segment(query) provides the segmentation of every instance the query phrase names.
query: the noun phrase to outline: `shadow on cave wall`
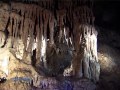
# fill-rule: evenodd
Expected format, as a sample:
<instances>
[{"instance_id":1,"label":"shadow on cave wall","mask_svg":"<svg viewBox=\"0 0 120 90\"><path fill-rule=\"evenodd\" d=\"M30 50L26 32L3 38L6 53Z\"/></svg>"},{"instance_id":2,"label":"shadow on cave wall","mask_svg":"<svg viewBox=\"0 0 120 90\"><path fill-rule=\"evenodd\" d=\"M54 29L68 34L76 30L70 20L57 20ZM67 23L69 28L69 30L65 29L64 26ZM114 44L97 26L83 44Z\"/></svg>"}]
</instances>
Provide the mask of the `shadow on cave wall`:
<instances>
[{"instance_id":1,"label":"shadow on cave wall","mask_svg":"<svg viewBox=\"0 0 120 90\"><path fill-rule=\"evenodd\" d=\"M120 57L119 55L120 51L119 47L120 49L120 44L119 37L120 39L119 33L115 32L117 31L106 29L108 30L101 28L99 28L98 31L99 32L98 37L98 57L101 68L100 77L100 81L99 81L97 90L120 90Z\"/></svg>"}]
</instances>

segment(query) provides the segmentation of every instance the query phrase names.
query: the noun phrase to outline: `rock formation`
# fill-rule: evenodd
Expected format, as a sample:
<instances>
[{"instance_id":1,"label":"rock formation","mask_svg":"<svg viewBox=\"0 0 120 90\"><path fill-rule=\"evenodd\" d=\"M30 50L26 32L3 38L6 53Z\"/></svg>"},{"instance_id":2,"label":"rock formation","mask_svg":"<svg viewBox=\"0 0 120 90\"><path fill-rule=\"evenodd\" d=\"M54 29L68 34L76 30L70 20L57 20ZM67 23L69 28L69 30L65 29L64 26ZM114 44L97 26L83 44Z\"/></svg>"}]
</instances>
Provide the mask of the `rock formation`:
<instances>
[{"instance_id":1,"label":"rock formation","mask_svg":"<svg viewBox=\"0 0 120 90\"><path fill-rule=\"evenodd\" d=\"M95 18L92 11L91 7L92 1L86 1L76 0L76 3L72 0L69 1L68 4L62 4L67 1L61 0L61 2L57 2L58 6L54 4L53 0L47 0L45 1L40 1L39 0L38 5L32 3L28 1L26 1L27 3L14 2L10 2L10 5L6 3L1 3L0 8L0 24L1 22L0 31L0 50L5 49L17 60L25 64L26 67L29 66L35 69L35 72L33 69L32 73L33 75L33 72L39 75L49 76L58 76L62 72L64 76L75 76L75 78L79 78L84 77L93 81L96 82L99 80L100 68L98 61L97 54L97 31L95 30L94 23ZM13 72L11 71L13 70L9 70L11 68L6 68L8 69L9 73L4 70L2 71L7 74L6 78L11 76L8 74ZM9 63L11 59L11 58L4 59L4 63L5 62ZM1 60L5 58L0 58L0 60ZM21 70L24 68L18 68ZM20 71L17 68L16 71ZM3 65L1 64L0 64L1 67ZM55 69L55 73L53 72ZM32 75L31 78L33 78ZM24 0L22 1L25 2Z\"/></svg>"}]
</instances>

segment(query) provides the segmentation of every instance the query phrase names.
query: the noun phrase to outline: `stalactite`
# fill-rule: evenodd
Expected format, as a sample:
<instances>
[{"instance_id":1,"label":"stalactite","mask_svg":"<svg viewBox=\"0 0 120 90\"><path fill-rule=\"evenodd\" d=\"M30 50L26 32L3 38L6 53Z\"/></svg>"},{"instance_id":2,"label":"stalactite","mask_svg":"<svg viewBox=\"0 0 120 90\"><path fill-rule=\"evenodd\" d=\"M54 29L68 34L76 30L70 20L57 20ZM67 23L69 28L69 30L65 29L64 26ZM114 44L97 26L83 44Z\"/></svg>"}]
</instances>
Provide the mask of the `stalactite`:
<instances>
[{"instance_id":1,"label":"stalactite","mask_svg":"<svg viewBox=\"0 0 120 90\"><path fill-rule=\"evenodd\" d=\"M24 50L24 53L26 51L27 47L28 39L28 35L29 25L30 21L26 18L24 21L24 25L22 37L23 37Z\"/></svg>"},{"instance_id":2,"label":"stalactite","mask_svg":"<svg viewBox=\"0 0 120 90\"><path fill-rule=\"evenodd\" d=\"M15 35L16 23L16 19L13 19L14 23L13 28L13 35L12 33L13 37L13 46L14 44L15 39Z\"/></svg>"},{"instance_id":3,"label":"stalactite","mask_svg":"<svg viewBox=\"0 0 120 90\"><path fill-rule=\"evenodd\" d=\"M32 6L28 5L29 6L25 9L29 10L27 12L28 16L27 14L28 18L30 18L31 12L31 8L30 7Z\"/></svg>"},{"instance_id":4,"label":"stalactite","mask_svg":"<svg viewBox=\"0 0 120 90\"><path fill-rule=\"evenodd\" d=\"M14 43L15 37L15 33L17 26L17 21L16 21L18 17L19 19L19 16L17 14L13 13L10 14L11 24L13 28L12 29L12 37L13 35L12 43Z\"/></svg>"},{"instance_id":5,"label":"stalactite","mask_svg":"<svg viewBox=\"0 0 120 90\"><path fill-rule=\"evenodd\" d=\"M25 27L26 24L26 20L24 16L25 16L25 12L22 12L22 17L21 17L21 30L20 31L21 31L20 37L21 36L21 39L22 39L24 46L24 51L26 50L26 42L25 42L26 40L25 40L25 36L27 36L28 33L26 33L27 30L26 30L26 27L29 27L27 26ZM24 36L25 33L27 34ZM25 30L25 31L24 30Z\"/></svg>"},{"instance_id":6,"label":"stalactite","mask_svg":"<svg viewBox=\"0 0 120 90\"><path fill-rule=\"evenodd\" d=\"M22 38L23 28L24 18L25 17L21 16L20 29L19 28L20 32L19 30L20 38L21 40Z\"/></svg>"},{"instance_id":7,"label":"stalactite","mask_svg":"<svg viewBox=\"0 0 120 90\"><path fill-rule=\"evenodd\" d=\"M97 47L96 49L97 45L96 43L97 37L97 31L94 29L91 30L91 26L92 28L95 27L90 25L90 24L94 25L94 17L92 11L86 6L80 8L76 8L73 15L74 23L74 29L73 31L74 35L73 39L74 37L74 46L75 50L73 58L71 68L72 66L73 74L71 75L74 75L78 77L81 77L82 75L87 78L94 80L94 82L98 81L100 69L97 58ZM68 69L68 67L67 69L64 73L69 70ZM92 34L91 32L92 30Z\"/></svg>"},{"instance_id":8,"label":"stalactite","mask_svg":"<svg viewBox=\"0 0 120 90\"><path fill-rule=\"evenodd\" d=\"M15 35L15 39L17 39L19 31L19 20L16 20L16 26Z\"/></svg>"},{"instance_id":9,"label":"stalactite","mask_svg":"<svg viewBox=\"0 0 120 90\"><path fill-rule=\"evenodd\" d=\"M60 28L59 33L59 42L61 42L61 40L63 37L62 38L63 32L64 21L63 21L66 15L66 11L64 10L59 10L57 13L57 21Z\"/></svg>"},{"instance_id":10,"label":"stalactite","mask_svg":"<svg viewBox=\"0 0 120 90\"><path fill-rule=\"evenodd\" d=\"M53 15L54 14L50 14L49 23L50 35L50 44L51 46L54 45L54 27L55 19Z\"/></svg>"},{"instance_id":11,"label":"stalactite","mask_svg":"<svg viewBox=\"0 0 120 90\"><path fill-rule=\"evenodd\" d=\"M40 32L38 33L40 33L39 37L40 43L39 41L39 46L38 46L40 49L40 60L38 61L42 61L42 44L43 46L42 42L43 32L43 24L42 19L42 15L40 15Z\"/></svg>"},{"instance_id":12,"label":"stalactite","mask_svg":"<svg viewBox=\"0 0 120 90\"><path fill-rule=\"evenodd\" d=\"M37 8L38 12L37 10L37 21L38 23L36 27L39 27L35 29L37 29L37 52L36 57L37 61L36 62L36 66L40 66L41 64L39 63L43 60L43 56L42 52L43 54L42 48L46 48L41 46L43 45L42 41L42 38L44 33L43 32L44 28L43 30L43 19L42 15L43 13L43 9L38 7Z\"/></svg>"},{"instance_id":13,"label":"stalactite","mask_svg":"<svg viewBox=\"0 0 120 90\"><path fill-rule=\"evenodd\" d=\"M42 42L43 40L42 46L45 46L43 47L44 49L44 55L42 56L43 58L43 63L45 68L47 68L46 54L47 42L47 27L49 19L49 14L47 10L44 10L43 15L43 20L44 20L43 24L44 22L43 26L44 34L43 32L43 37Z\"/></svg>"},{"instance_id":14,"label":"stalactite","mask_svg":"<svg viewBox=\"0 0 120 90\"><path fill-rule=\"evenodd\" d=\"M28 55L32 55L32 46L34 41L33 32L34 26L33 28L34 24L35 23L31 23L33 22L29 19L27 18L25 18L24 25L25 26L23 31L23 35L22 33L24 47L22 60L27 60ZM30 58L29 57L29 59L30 59Z\"/></svg>"},{"instance_id":15,"label":"stalactite","mask_svg":"<svg viewBox=\"0 0 120 90\"><path fill-rule=\"evenodd\" d=\"M98 49L93 46L94 40L96 40L96 37L92 37L90 30L91 32L91 28L87 26L82 27L84 28L84 35L83 36L85 37L83 37L85 40L84 55L83 65L84 71L84 77L89 78L95 81L99 80L98 79L99 69L99 65L96 63L98 62L96 58L92 57L95 56L96 56L97 52L93 53L95 54L91 53L95 50L95 51ZM91 48L89 52L88 50L89 46ZM88 39L90 40L89 44L88 42L87 38ZM98 70L96 70L96 67L98 67ZM89 31L90 32L87 31L88 29ZM89 64L90 62L91 64L91 65ZM92 64L94 66L91 66ZM94 74L97 73L96 75ZM96 45L95 43L94 45Z\"/></svg>"},{"instance_id":16,"label":"stalactite","mask_svg":"<svg viewBox=\"0 0 120 90\"><path fill-rule=\"evenodd\" d=\"M14 18L14 22L13 31L13 37L12 35L13 39L12 37L13 42L12 40L13 46L13 47L15 50L15 56L17 52L17 45L18 47L17 43L17 41L18 43L17 38L16 34L17 36L17 30L16 32L17 28L17 20L18 19Z\"/></svg>"},{"instance_id":17,"label":"stalactite","mask_svg":"<svg viewBox=\"0 0 120 90\"><path fill-rule=\"evenodd\" d=\"M14 18L10 17L10 26L9 35L12 36L13 28L13 19Z\"/></svg>"},{"instance_id":18,"label":"stalactite","mask_svg":"<svg viewBox=\"0 0 120 90\"><path fill-rule=\"evenodd\" d=\"M64 30L64 43L65 43L69 46L70 46L69 43L69 31L68 27L65 27Z\"/></svg>"},{"instance_id":19,"label":"stalactite","mask_svg":"<svg viewBox=\"0 0 120 90\"><path fill-rule=\"evenodd\" d=\"M87 26L84 25L82 28L84 29L83 32L84 33L83 38L84 38L86 42L85 42L84 55L83 65L84 71L84 77L89 78L90 78L89 69L89 61L88 56L89 58L88 54L89 54L87 50L86 50L88 46L87 45L87 37L88 39L87 35L88 37L87 33L88 35L86 28Z\"/></svg>"},{"instance_id":20,"label":"stalactite","mask_svg":"<svg viewBox=\"0 0 120 90\"><path fill-rule=\"evenodd\" d=\"M70 48L70 44L74 49L73 53L73 58L69 71L73 71L71 75L74 75L78 77L85 77L93 80L96 81L99 79L99 66L97 58L97 32L94 27L94 21L95 19L92 11L89 7L85 5L88 2L84 1L84 2L81 0L74 4L78 6L77 7L72 4L74 1L71 0L67 5L68 5L67 7L65 3L63 6L61 2L66 2L61 0L60 4L60 5L62 6L58 7L57 16L57 24L59 28L59 33L58 37L59 43L63 43L63 44L67 43L67 44ZM34 49L32 49L34 44L37 43L36 52L36 60L37 58L36 64L37 66L41 65L41 62L43 62L45 68L47 68L46 53L47 45L47 39L49 39L49 45L53 46L56 42L54 36L54 29L56 21L56 17L53 13L53 11L51 11L53 7L53 1L49 0L44 2L40 1L44 4L42 6L47 9L44 9L38 5L32 4L18 4L14 3L10 6L12 6L12 11L10 15L10 21L11 27L12 29L10 33L13 37L13 42L20 36L21 37L24 44L24 52L23 59L25 60L27 53L32 53ZM48 24L49 26L49 35L50 37L47 36ZM20 23L20 27L19 29L19 25ZM16 44L12 43L14 44L13 47ZM20 33L19 35L17 34ZM17 48L17 43L16 45Z\"/></svg>"},{"instance_id":21,"label":"stalactite","mask_svg":"<svg viewBox=\"0 0 120 90\"><path fill-rule=\"evenodd\" d=\"M29 32L28 36L29 34L29 43L27 48L27 52L30 52L31 54L32 50L32 46L34 41L34 37L33 33L34 29L34 23L30 22L30 26L28 32Z\"/></svg>"},{"instance_id":22,"label":"stalactite","mask_svg":"<svg viewBox=\"0 0 120 90\"><path fill-rule=\"evenodd\" d=\"M41 44L42 38L42 30L43 32L42 25L43 27L42 22L42 9L37 7L38 12L37 10L38 14L37 12L37 20L38 24L36 26L36 30L37 34L36 39L37 37L37 46L36 50L37 48L36 53L36 57L37 61L36 62L36 66L40 66L41 54L41 48L42 42Z\"/></svg>"},{"instance_id":23,"label":"stalactite","mask_svg":"<svg viewBox=\"0 0 120 90\"><path fill-rule=\"evenodd\" d=\"M37 51L36 56L37 63L36 61L36 66L40 65L40 61L41 53L41 45L40 41L41 43L40 33L41 35L40 31L41 33L40 26L38 23L36 27L37 33L37 38L36 36L37 40L37 50L36 53Z\"/></svg>"},{"instance_id":24,"label":"stalactite","mask_svg":"<svg viewBox=\"0 0 120 90\"><path fill-rule=\"evenodd\" d=\"M35 21L37 13L37 9L34 5L32 8L33 15L32 19L34 20L32 21Z\"/></svg>"},{"instance_id":25,"label":"stalactite","mask_svg":"<svg viewBox=\"0 0 120 90\"><path fill-rule=\"evenodd\" d=\"M9 35L12 36L13 36L13 19L10 15L10 25L11 29L9 31ZM12 48L13 40L11 36L11 40L10 44L11 42L11 46Z\"/></svg>"}]
</instances>

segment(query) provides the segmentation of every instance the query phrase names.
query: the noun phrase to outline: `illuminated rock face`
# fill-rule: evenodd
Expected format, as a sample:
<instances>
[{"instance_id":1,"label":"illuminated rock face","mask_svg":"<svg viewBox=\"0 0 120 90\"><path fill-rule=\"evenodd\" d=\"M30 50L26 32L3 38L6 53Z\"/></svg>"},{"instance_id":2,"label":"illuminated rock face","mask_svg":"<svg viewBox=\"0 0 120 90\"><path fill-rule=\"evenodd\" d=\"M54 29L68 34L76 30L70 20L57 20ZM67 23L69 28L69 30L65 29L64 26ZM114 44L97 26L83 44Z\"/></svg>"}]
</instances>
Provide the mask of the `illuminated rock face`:
<instances>
[{"instance_id":1,"label":"illuminated rock face","mask_svg":"<svg viewBox=\"0 0 120 90\"><path fill-rule=\"evenodd\" d=\"M72 76L74 75L78 77L84 77L89 78L95 81L98 81L99 79L100 66L99 65L97 55L97 31L94 30L96 29L92 27L87 25L81 25L80 28L83 29L83 33L82 31L80 37L79 35L78 37L76 33L76 46L75 47L77 51L74 52L74 54L72 64L70 67L71 68L67 68L64 73L65 76ZM77 39L78 38L80 39Z\"/></svg>"},{"instance_id":2,"label":"illuminated rock face","mask_svg":"<svg viewBox=\"0 0 120 90\"><path fill-rule=\"evenodd\" d=\"M4 32L2 31L0 31L0 47L4 46L5 41L6 37Z\"/></svg>"},{"instance_id":3,"label":"illuminated rock face","mask_svg":"<svg viewBox=\"0 0 120 90\"><path fill-rule=\"evenodd\" d=\"M6 67L3 71L7 74L9 78L16 77L14 76L25 77L27 74L29 77L34 79L40 75L49 76L61 76L61 74L65 76L74 76L78 78L84 77L88 79L92 80L95 82L99 80L100 68L97 57L97 32L94 27L94 16L91 9L87 6L82 6L81 4L76 7L72 8L71 4L70 3L64 7L60 7L56 10L51 10L46 8L39 5L31 4L16 3L12 2L10 6L9 5L2 3L3 5L0 7L3 13L0 13L1 18L3 19L0 23L4 25L5 22L6 26L3 30L3 26L0 26L0 34L4 36L2 37L0 36L1 41L4 46L0 48L0 49L4 49L8 50L9 55L5 54L4 55L5 57L0 56L1 64L1 68ZM48 3L50 8L52 5L52 1ZM8 8L3 6L5 5L8 6ZM9 7L11 8L9 13L8 11L9 11ZM64 8L66 7L67 9ZM35 80L34 83L36 82Z\"/></svg>"},{"instance_id":4,"label":"illuminated rock face","mask_svg":"<svg viewBox=\"0 0 120 90\"><path fill-rule=\"evenodd\" d=\"M9 59L5 57L3 60L0 60L0 68L1 68L0 72L1 74L0 73L1 77L6 77L7 77L7 76L9 73L8 69Z\"/></svg>"},{"instance_id":5,"label":"illuminated rock face","mask_svg":"<svg viewBox=\"0 0 120 90\"><path fill-rule=\"evenodd\" d=\"M97 31L95 29L93 23L94 25L94 17L92 11L87 7L79 7L79 9L78 7L74 13L74 24L73 35L74 35L72 43L73 41L74 43L74 47L75 51L73 53L73 58L70 68L67 68L64 73L65 75L66 77L67 75L70 76L85 77L91 79L95 81L95 82L99 80L100 68L100 66L98 62L97 53ZM80 10L84 9L84 12L83 12ZM80 18L82 17L88 17L86 18ZM80 13L80 15L78 14L76 13Z\"/></svg>"}]
</instances>

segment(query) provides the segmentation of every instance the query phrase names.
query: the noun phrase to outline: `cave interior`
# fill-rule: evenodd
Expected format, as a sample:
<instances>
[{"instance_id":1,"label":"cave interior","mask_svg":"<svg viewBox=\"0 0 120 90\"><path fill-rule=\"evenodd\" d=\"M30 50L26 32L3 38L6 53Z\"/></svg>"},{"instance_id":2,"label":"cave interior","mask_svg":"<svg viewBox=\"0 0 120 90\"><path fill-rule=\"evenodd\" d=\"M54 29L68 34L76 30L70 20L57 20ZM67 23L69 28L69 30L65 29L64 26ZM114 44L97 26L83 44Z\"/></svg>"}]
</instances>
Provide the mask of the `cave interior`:
<instances>
[{"instance_id":1,"label":"cave interior","mask_svg":"<svg viewBox=\"0 0 120 90\"><path fill-rule=\"evenodd\" d=\"M2 0L0 3L0 90L47 90L109 90L120 90L120 59L120 55L119 57L120 49L120 29L119 20L120 2L116 0L55 0Z\"/></svg>"}]
</instances>

